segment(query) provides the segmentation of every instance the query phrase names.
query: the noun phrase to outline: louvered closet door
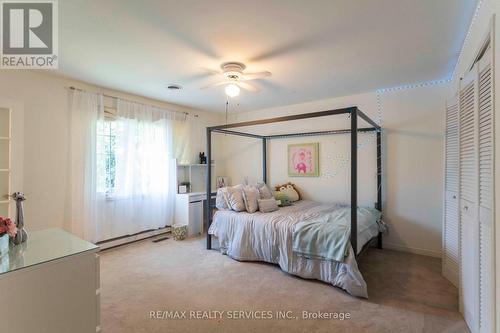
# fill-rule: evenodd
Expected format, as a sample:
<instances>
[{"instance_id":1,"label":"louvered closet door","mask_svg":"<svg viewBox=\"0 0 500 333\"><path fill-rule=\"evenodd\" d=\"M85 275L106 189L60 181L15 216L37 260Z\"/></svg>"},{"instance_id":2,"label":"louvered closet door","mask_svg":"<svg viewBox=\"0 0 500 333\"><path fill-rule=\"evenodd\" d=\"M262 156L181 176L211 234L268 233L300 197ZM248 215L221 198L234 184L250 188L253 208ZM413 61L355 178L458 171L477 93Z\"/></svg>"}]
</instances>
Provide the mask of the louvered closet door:
<instances>
[{"instance_id":1,"label":"louvered closet door","mask_svg":"<svg viewBox=\"0 0 500 333\"><path fill-rule=\"evenodd\" d=\"M443 237L443 275L458 287L459 279L459 264L460 260L459 245L460 234L459 225L459 127L459 114L458 97L447 102L446 111L445 150L445 187L444 210Z\"/></svg>"},{"instance_id":2,"label":"louvered closet door","mask_svg":"<svg viewBox=\"0 0 500 333\"><path fill-rule=\"evenodd\" d=\"M494 265L493 261L494 257L493 250L493 179L494 175L493 168L493 88L492 80L493 80L492 70L491 51L488 51L479 62L478 94L479 122L478 128L479 134L479 227L479 258L480 298L479 317L480 332L488 333L492 332L493 314L493 281L494 277L493 269Z\"/></svg>"},{"instance_id":3,"label":"louvered closet door","mask_svg":"<svg viewBox=\"0 0 500 333\"><path fill-rule=\"evenodd\" d=\"M461 302L461 309L468 325L473 333L479 332L479 234L478 211L478 165L477 161L478 143L477 124L478 120L477 113L478 90L477 83L477 65L462 81L459 99L459 125L460 146L459 150L460 172L460 192L461 252L461 272L460 276Z\"/></svg>"}]
</instances>

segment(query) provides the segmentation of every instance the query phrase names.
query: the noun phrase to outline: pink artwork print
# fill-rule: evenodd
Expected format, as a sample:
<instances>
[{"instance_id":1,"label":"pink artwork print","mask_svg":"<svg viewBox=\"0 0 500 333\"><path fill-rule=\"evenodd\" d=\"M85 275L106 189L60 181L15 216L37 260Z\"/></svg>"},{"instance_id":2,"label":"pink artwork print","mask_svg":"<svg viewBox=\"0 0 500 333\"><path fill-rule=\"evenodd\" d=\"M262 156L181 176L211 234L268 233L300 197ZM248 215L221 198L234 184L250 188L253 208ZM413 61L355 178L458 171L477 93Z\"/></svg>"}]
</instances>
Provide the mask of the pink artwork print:
<instances>
[{"instance_id":1,"label":"pink artwork print","mask_svg":"<svg viewBox=\"0 0 500 333\"><path fill-rule=\"evenodd\" d=\"M288 145L288 170L290 176L318 176L318 143L313 143L309 144Z\"/></svg>"}]
</instances>

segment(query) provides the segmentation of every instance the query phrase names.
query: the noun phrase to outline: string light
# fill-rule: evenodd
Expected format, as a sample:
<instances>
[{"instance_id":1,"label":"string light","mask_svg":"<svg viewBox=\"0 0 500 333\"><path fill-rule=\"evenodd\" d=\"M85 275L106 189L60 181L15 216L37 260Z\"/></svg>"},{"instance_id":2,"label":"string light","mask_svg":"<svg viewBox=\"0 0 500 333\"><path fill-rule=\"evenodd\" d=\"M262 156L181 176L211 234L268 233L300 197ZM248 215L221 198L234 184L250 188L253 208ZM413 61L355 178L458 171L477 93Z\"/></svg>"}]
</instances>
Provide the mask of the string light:
<instances>
[{"instance_id":1,"label":"string light","mask_svg":"<svg viewBox=\"0 0 500 333\"><path fill-rule=\"evenodd\" d=\"M480 9L483 3L483 0L479 0L472 18L466 35L462 44L462 46L453 71L450 77L443 79L414 84L410 84L397 87L378 89L377 92L381 93L398 91L403 90L409 89L426 87L450 83L455 76L459 64L462 57L467 44L469 42L473 27L479 15Z\"/></svg>"},{"instance_id":2,"label":"string light","mask_svg":"<svg viewBox=\"0 0 500 333\"><path fill-rule=\"evenodd\" d=\"M479 15L479 12L483 2L483 0L479 0L474 14L470 24L465 38L464 39L459 55L452 74L452 78L454 78L456 74L457 69L464 52L466 45L469 41L473 26Z\"/></svg>"},{"instance_id":3,"label":"string light","mask_svg":"<svg viewBox=\"0 0 500 333\"><path fill-rule=\"evenodd\" d=\"M467 43L469 42L473 26L479 15L479 12L483 2L483 0L479 0L473 17L470 24L460 52L452 74L450 77L442 79L412 84L408 84L400 86L387 88L382 88L375 91L376 95L377 113L377 123L380 127L382 124L382 102L381 100L382 94L387 93L401 91L411 89L428 87L450 83L455 76L459 64L464 52ZM327 163L322 163L322 165L332 163L336 163L338 167L333 171L326 169L321 172L321 177L329 179L336 177L344 167L350 164L350 158L345 157L343 154L337 154L334 158L329 154L326 158ZM375 133L370 133L368 138L361 143L358 144L358 149L361 149L373 141L376 136Z\"/></svg>"},{"instance_id":4,"label":"string light","mask_svg":"<svg viewBox=\"0 0 500 333\"><path fill-rule=\"evenodd\" d=\"M335 171L331 171L327 169L321 172L321 177L324 178L329 179L333 178L338 175L343 168L350 163L350 159L339 153L334 157L333 157L329 155L327 156L326 160L333 163L338 164L338 166L336 170ZM333 143L336 144L336 142Z\"/></svg>"},{"instance_id":5,"label":"string light","mask_svg":"<svg viewBox=\"0 0 500 333\"><path fill-rule=\"evenodd\" d=\"M428 87L433 86L450 83L451 81L451 77L443 79L424 82L420 83L403 85L401 86L388 88L384 88L376 90L376 92L380 94L385 93L399 91L418 88Z\"/></svg>"},{"instance_id":6,"label":"string light","mask_svg":"<svg viewBox=\"0 0 500 333\"><path fill-rule=\"evenodd\" d=\"M335 177L340 174L345 167L350 165L351 159L348 157L340 153L333 157L331 155L327 155L327 157L322 159L322 163L321 164L323 169L320 173L321 177L327 179L331 179ZM360 133L360 136L364 136L371 135L371 133ZM332 168L327 167L331 164L333 164ZM363 146L358 144L358 148L361 148ZM338 143L336 141L332 143L335 145Z\"/></svg>"},{"instance_id":7,"label":"string light","mask_svg":"<svg viewBox=\"0 0 500 333\"><path fill-rule=\"evenodd\" d=\"M411 89L427 87L450 83L452 78L445 78L447 79L436 80L413 84L409 84L396 87L379 89L375 91L376 97L377 119L374 121L380 126L382 126L382 114L383 110L382 103L382 94L387 93ZM350 159L341 154L334 158L330 156L327 157L327 163L323 163L323 165L331 163L337 163L338 167L334 172L327 169L321 172L321 177L330 179L338 175L342 169L349 165ZM361 142L357 145L359 151L369 144L375 141L376 136L376 132L369 133L359 133L358 135L362 137Z\"/></svg>"}]
</instances>

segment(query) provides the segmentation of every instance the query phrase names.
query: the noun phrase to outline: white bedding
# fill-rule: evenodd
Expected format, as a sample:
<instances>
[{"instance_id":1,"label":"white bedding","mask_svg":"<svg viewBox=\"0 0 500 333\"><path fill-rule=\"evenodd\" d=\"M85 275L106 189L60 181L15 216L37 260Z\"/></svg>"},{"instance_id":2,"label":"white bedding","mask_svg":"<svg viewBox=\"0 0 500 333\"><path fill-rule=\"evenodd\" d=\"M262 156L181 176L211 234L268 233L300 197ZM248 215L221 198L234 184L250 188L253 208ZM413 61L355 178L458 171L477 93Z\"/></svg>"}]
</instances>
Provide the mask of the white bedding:
<instances>
[{"instance_id":1,"label":"white bedding","mask_svg":"<svg viewBox=\"0 0 500 333\"><path fill-rule=\"evenodd\" d=\"M247 261L262 261L277 264L286 272L308 279L316 279L326 282L343 289L355 296L368 298L366 284L359 270L351 246L349 250L349 254L344 263L315 259L311 259L296 255L292 250L292 237L295 224L306 219L317 217L326 211L334 210L339 205L331 204L323 204L303 200L295 203L291 206L281 208L277 211L269 213L263 213L257 212L252 214L244 212L224 211L217 211L214 216L212 224L209 229L209 233L217 237L219 242L221 252L236 260ZM379 229L378 224L374 223L367 228L358 232L358 253L369 240L378 234Z\"/></svg>"}]
</instances>

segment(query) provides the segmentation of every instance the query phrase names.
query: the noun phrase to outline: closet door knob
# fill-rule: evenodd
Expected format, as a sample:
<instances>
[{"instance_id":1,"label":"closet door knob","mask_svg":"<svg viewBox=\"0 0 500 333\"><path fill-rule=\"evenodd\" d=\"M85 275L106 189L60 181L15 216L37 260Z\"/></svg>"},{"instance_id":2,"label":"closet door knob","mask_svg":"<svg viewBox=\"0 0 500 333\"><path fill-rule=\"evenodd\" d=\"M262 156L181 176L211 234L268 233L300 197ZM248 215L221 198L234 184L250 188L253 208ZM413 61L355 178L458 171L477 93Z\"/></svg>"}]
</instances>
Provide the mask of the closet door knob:
<instances>
[{"instance_id":1,"label":"closet door knob","mask_svg":"<svg viewBox=\"0 0 500 333\"><path fill-rule=\"evenodd\" d=\"M468 206L464 206L464 210L467 211L468 211Z\"/></svg>"},{"instance_id":2,"label":"closet door knob","mask_svg":"<svg viewBox=\"0 0 500 333\"><path fill-rule=\"evenodd\" d=\"M453 195L453 199L456 199L456 195Z\"/></svg>"}]
</instances>

